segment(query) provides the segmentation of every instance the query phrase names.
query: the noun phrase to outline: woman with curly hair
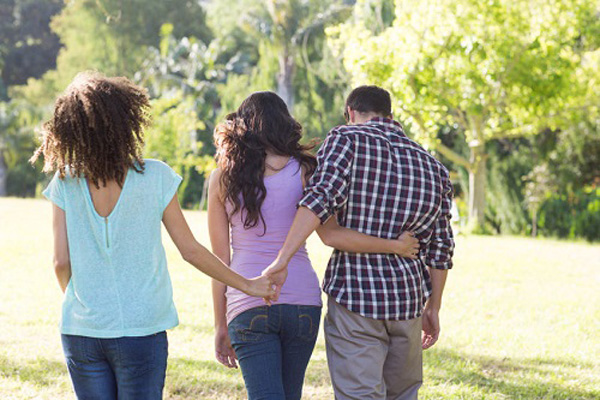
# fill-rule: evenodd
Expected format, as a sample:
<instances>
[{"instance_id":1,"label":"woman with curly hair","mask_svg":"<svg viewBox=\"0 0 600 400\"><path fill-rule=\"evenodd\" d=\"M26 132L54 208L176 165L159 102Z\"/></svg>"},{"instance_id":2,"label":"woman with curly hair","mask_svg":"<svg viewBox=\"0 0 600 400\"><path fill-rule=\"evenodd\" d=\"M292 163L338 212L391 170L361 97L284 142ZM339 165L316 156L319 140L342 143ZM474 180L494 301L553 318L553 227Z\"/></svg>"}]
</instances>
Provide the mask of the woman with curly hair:
<instances>
[{"instance_id":1,"label":"woman with curly hair","mask_svg":"<svg viewBox=\"0 0 600 400\"><path fill-rule=\"evenodd\" d=\"M251 296L268 296L273 293L268 278L247 279L231 270L195 240L183 216L176 194L181 178L167 165L159 161L142 158L143 130L149 123L149 100L145 91L125 78L111 78L93 73L79 74L57 101L53 117L45 123L43 142L31 160L44 155L44 172L57 171L43 194L53 203L54 269L64 295L61 325L62 342L68 368L77 398L90 399L161 399L167 362L168 345L166 331L179 324L164 250L161 241L161 220L185 260L204 273Z\"/></svg>"},{"instance_id":2,"label":"woman with curly hair","mask_svg":"<svg viewBox=\"0 0 600 400\"><path fill-rule=\"evenodd\" d=\"M259 276L277 255L291 227L304 185L316 167L316 159L300 141L303 127L290 115L284 101L273 92L257 92L249 96L234 113L228 115L225 122L215 129L218 169L212 174L209 185L208 223L213 252L235 271L248 278ZM213 296L216 334L215 339L216 359L227 367L235 368L239 359L249 399L300 399L306 369L317 338L321 312L321 295L317 276L312 267L305 248L303 246L291 259L288 278L281 290L277 303L266 307L262 302L220 282L213 281ZM346 251L362 252L395 253L412 258L413 248L419 245L411 233L405 233L397 240L381 239L340 227L332 217L317 233L327 245Z\"/></svg>"}]
</instances>

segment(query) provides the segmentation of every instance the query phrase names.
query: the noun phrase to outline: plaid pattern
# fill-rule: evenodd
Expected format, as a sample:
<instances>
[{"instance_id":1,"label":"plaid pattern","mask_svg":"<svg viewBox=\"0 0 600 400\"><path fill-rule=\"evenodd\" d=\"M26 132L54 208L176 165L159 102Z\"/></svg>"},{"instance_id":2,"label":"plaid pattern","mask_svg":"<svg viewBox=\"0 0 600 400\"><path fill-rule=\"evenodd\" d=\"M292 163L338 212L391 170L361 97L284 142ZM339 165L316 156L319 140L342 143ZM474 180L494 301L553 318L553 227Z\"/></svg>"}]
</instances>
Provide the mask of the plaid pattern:
<instances>
[{"instance_id":1,"label":"plaid pattern","mask_svg":"<svg viewBox=\"0 0 600 400\"><path fill-rule=\"evenodd\" d=\"M420 317L425 302L431 293L431 281L426 266L439 269L451 269L454 244L450 223L450 212L452 201L452 188L447 169L423 148L405 135L400 124L390 119L375 118L363 125L340 126L331 130L318 153L318 167L308 184L299 205L310 209L324 222L335 213L340 225L371 235L384 238L396 238L404 231L414 231L421 244L420 259L414 260L400 257L394 254L352 253L334 250L324 278L323 290L348 309L365 317L383 320L405 320Z\"/></svg>"}]
</instances>

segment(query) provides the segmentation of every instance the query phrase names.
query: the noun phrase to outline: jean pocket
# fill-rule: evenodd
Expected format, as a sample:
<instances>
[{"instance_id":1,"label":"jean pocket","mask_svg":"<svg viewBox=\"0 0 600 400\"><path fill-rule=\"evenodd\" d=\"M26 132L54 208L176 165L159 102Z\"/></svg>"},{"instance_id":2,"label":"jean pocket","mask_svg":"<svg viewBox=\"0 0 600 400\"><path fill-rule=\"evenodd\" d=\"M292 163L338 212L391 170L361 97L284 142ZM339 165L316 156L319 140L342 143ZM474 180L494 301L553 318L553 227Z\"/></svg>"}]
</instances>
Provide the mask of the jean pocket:
<instances>
[{"instance_id":1,"label":"jean pocket","mask_svg":"<svg viewBox=\"0 0 600 400\"><path fill-rule=\"evenodd\" d=\"M264 334L268 333L268 317L267 310L262 307L260 307L249 310L242 313L232 320L228 328L232 344L243 342L255 342L260 340Z\"/></svg>"},{"instance_id":2,"label":"jean pocket","mask_svg":"<svg viewBox=\"0 0 600 400\"><path fill-rule=\"evenodd\" d=\"M299 306L299 323L298 334L299 338L304 340L311 341L315 340L318 334L320 322L321 307L313 306Z\"/></svg>"},{"instance_id":3,"label":"jean pocket","mask_svg":"<svg viewBox=\"0 0 600 400\"><path fill-rule=\"evenodd\" d=\"M120 366L126 372L128 376L138 376L143 375L155 368L157 363L158 353L163 353L166 339L166 336L157 334L140 337L123 337L116 339L119 353L119 362Z\"/></svg>"}]
</instances>

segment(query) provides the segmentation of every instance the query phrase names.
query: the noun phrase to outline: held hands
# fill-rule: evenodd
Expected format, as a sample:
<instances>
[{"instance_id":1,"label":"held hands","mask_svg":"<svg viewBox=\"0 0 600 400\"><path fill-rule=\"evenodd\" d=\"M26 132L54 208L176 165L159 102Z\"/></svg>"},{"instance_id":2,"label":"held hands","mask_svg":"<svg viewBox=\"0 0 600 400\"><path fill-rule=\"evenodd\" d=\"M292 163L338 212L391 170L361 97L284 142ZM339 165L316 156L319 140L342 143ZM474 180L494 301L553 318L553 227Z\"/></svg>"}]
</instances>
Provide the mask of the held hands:
<instances>
[{"instance_id":1,"label":"held hands","mask_svg":"<svg viewBox=\"0 0 600 400\"><path fill-rule=\"evenodd\" d=\"M224 329L217 329L215 336L215 356L218 361L225 366L229 368L237 368L237 358L231 344L230 340L229 335L226 328Z\"/></svg>"},{"instance_id":2,"label":"held hands","mask_svg":"<svg viewBox=\"0 0 600 400\"><path fill-rule=\"evenodd\" d=\"M402 257L413 259L417 259L417 257L419 250L419 242L414 233L408 231L401 234L398 239L392 241L392 249L393 253L397 254Z\"/></svg>"},{"instance_id":3,"label":"held hands","mask_svg":"<svg viewBox=\"0 0 600 400\"><path fill-rule=\"evenodd\" d=\"M277 258L273 263L262 272L262 276L269 277L271 280L273 286L274 284L274 292L272 295L264 297L265 302L269 305L273 302L277 301L279 297L283 284L284 284L288 274L287 265L288 267L288 262L284 261L279 258Z\"/></svg>"},{"instance_id":4,"label":"held hands","mask_svg":"<svg viewBox=\"0 0 600 400\"><path fill-rule=\"evenodd\" d=\"M243 291L251 296L267 298L273 296L276 292L273 286L275 283L273 279L269 276L265 275L263 271L263 275L252 279L248 279L248 284L247 289Z\"/></svg>"},{"instance_id":5,"label":"held hands","mask_svg":"<svg viewBox=\"0 0 600 400\"><path fill-rule=\"evenodd\" d=\"M440 331L439 314L439 310L432 307L428 307L426 306L423 313L422 320L422 349L425 350L433 346L437 341L439 337Z\"/></svg>"}]
</instances>

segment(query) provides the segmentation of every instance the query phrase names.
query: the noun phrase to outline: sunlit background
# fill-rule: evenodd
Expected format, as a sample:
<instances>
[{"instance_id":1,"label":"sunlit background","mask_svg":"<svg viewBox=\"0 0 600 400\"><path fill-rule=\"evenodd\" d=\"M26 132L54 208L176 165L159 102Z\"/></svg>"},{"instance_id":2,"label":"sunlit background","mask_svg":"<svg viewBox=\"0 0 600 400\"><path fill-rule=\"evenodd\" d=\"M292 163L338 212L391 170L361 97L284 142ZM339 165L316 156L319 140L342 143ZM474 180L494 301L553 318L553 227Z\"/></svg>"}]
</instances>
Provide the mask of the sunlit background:
<instances>
[{"instance_id":1,"label":"sunlit background","mask_svg":"<svg viewBox=\"0 0 600 400\"><path fill-rule=\"evenodd\" d=\"M52 113L54 100L79 71L94 69L108 75L124 75L147 88L152 99L153 126L146 131L146 156L164 160L185 178L178 195L199 238L207 245L205 218L206 178L214 167L212 129L253 90L276 90L304 128L305 141L321 140L333 126L343 123L343 103L352 86L376 83L392 93L394 115L411 135L450 168L456 196L453 223L458 236L455 270L451 271L442 314L442 340L426 356L424 399L600 399L600 243L600 0L203 0L0 0L0 399L53 399L72 398L60 347L57 325L61 298L51 270L50 204L38 199L49 178L27 162L38 143L36 130ZM170 246L170 263L182 325L171 333L171 363L168 371L166 397L172 399L228 399L245 397L240 371L228 372L214 360L208 280L184 264ZM307 375L306 399L332 399L321 336ZM311 258L321 275L330 252L314 237L310 240Z\"/></svg>"}]
</instances>

